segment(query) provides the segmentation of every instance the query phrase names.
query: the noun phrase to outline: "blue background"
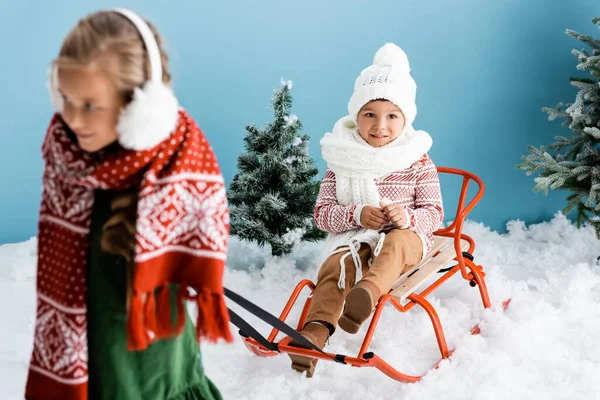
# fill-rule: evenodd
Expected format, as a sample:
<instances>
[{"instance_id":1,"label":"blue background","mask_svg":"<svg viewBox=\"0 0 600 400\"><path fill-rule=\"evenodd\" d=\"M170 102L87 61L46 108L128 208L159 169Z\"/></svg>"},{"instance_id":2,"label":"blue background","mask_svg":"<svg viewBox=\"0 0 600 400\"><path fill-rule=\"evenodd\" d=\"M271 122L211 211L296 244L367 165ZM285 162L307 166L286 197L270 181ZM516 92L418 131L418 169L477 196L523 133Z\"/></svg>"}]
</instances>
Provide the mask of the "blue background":
<instances>
[{"instance_id":1,"label":"blue background","mask_svg":"<svg viewBox=\"0 0 600 400\"><path fill-rule=\"evenodd\" d=\"M121 2L60 0L51 1L4 1L0 8L1 89L0 104L0 243L21 241L35 235L41 188L40 146L52 112L45 85L49 63L57 54L63 38L80 17L97 10L119 6L129 7L153 21L166 39L176 95L206 133L220 161L225 178L229 183L236 171L237 156L243 151L244 126L251 121L261 126L271 119L270 98L281 77L293 81L294 111L303 123L305 132L312 137L310 152L322 174L326 168L320 154L319 140L345 112L357 73L370 64L377 48L391 40L407 52L418 88L416 128L429 131L435 142L430 154L437 165L466 169L482 177L487 187L486 195L469 217L502 232L508 220L519 219L529 223L546 220L564 206L565 193L552 193L547 197L532 192L533 179L515 168L528 145L550 144L556 134L570 134L559 122L550 123L540 108L573 101L576 90L569 85L569 76L578 75L571 49L585 47L563 33L569 28L598 37L600 33L590 20L600 14L599 0L445 0L295 1L270 0L252 1L125 1ZM460 184L444 180L443 186L448 218Z\"/></svg>"}]
</instances>

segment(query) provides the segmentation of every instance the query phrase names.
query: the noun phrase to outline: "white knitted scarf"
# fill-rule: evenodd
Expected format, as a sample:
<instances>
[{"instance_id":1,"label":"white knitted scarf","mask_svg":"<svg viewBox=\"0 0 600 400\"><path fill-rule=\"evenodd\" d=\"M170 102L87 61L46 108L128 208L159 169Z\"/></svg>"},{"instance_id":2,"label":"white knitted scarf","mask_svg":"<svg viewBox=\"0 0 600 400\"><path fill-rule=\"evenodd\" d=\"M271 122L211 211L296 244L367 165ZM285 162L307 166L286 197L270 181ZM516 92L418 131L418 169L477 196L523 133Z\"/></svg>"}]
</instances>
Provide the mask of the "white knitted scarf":
<instances>
[{"instance_id":1,"label":"white knitted scarf","mask_svg":"<svg viewBox=\"0 0 600 400\"><path fill-rule=\"evenodd\" d=\"M343 206L358 205L357 212L365 205L372 205L378 207L381 199L375 181L393 172L408 168L428 152L432 145L432 139L426 131L415 131L411 125L407 125L402 134L396 139L383 147L372 147L359 135L357 127L349 115L337 121L332 132L324 135L320 142L322 147L322 155L328 167L336 176L336 193L338 203ZM362 228L344 233L330 233L326 239L323 254L324 258L339 252L347 252L340 261L341 271L338 285L342 290L345 285L345 274L344 261L347 256L352 256L356 269L356 283L362 278L362 266L358 253L361 243L367 243L373 250L373 255L377 256L382 245L385 235L375 230Z\"/></svg>"}]
</instances>

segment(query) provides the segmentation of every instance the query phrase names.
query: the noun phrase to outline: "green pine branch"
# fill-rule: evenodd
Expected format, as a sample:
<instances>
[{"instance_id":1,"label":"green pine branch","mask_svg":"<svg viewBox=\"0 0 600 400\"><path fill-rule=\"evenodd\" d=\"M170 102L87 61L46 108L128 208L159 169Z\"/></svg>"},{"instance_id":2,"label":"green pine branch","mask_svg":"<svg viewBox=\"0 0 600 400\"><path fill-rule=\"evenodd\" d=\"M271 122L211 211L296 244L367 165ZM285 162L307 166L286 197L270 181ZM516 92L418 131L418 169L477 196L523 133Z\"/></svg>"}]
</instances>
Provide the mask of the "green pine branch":
<instances>
[{"instance_id":1,"label":"green pine branch","mask_svg":"<svg viewBox=\"0 0 600 400\"><path fill-rule=\"evenodd\" d=\"M571 85L578 89L574 102L565 105L561 103L552 108L545 107L541 110L548 114L549 121L563 119L562 125L570 129L572 136L557 136L554 142L541 147L528 146L529 155L521 157L521 164L516 166L528 175L537 174L533 191L547 195L549 190L562 190L570 193L566 199L567 203L563 211L566 215L574 211L577 227L587 224L593 227L598 238L600 239L600 73L600 40L587 35L583 35L568 29L566 33L591 48L591 52L587 49L573 49L572 54L579 60L576 69L589 72L592 77L570 77ZM594 18L593 22L600 28L600 18Z\"/></svg>"}]
</instances>

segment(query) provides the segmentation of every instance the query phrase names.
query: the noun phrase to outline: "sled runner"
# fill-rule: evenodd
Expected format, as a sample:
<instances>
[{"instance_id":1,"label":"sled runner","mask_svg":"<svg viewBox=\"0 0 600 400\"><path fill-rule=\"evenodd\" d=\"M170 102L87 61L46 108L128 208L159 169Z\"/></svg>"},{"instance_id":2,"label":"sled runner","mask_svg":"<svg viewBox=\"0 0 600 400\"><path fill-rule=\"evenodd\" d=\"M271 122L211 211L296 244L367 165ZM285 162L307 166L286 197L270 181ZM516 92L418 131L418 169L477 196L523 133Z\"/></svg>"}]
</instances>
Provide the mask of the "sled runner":
<instances>
[{"instance_id":1,"label":"sled runner","mask_svg":"<svg viewBox=\"0 0 600 400\"><path fill-rule=\"evenodd\" d=\"M442 360L450 357L452 351L448 349L441 322L434 307L426 298L450 278L458 273L472 287L478 287L484 309L492 306L485 283L485 274L482 267L474 262L475 241L462 232L462 226L468 214L480 200L484 192L484 185L481 179L474 174L454 168L438 167L437 172L462 176L462 185L455 218L451 225L434 233L435 237L434 246L419 265L404 273L397 281L388 293L380 297L361 347L356 356L343 355L320 351L316 348L309 349L289 345L291 338L288 336L279 341L275 341L283 326L275 325L267 339L256 340L256 331L250 332L238 325L246 347L255 354L262 357L269 357L284 353L296 354L326 360L358 367L374 367L393 379L403 382L415 382L421 380L422 376L407 375L397 370L377 355L369 351L369 346L385 305L391 303L399 312L406 312L416 305L422 306L431 320L441 355L441 359L431 368L436 368ZM278 320L285 321L304 288L308 288L311 292L304 305L296 330L301 330L305 322L315 285L311 280L303 280L297 284ZM477 191L473 198L465 205L469 184L472 180L477 184ZM477 325L471 330L471 334L479 334L479 328ZM503 309L508 305L510 299L502 303ZM296 340L298 335L293 335Z\"/></svg>"}]
</instances>

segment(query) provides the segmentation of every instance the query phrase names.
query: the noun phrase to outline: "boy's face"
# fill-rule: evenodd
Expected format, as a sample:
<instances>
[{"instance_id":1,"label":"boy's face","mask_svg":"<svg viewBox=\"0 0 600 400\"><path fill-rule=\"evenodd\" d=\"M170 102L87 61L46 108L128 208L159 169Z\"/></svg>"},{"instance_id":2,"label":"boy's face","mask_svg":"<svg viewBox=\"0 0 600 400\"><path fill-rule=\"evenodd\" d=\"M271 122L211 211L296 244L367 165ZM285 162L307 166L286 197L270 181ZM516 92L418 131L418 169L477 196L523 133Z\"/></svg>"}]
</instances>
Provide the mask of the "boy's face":
<instances>
[{"instance_id":1,"label":"boy's face","mask_svg":"<svg viewBox=\"0 0 600 400\"><path fill-rule=\"evenodd\" d=\"M64 101L64 107L62 117L71 130L75 133L79 147L88 152L95 152L111 144L117 140L118 136L116 128L120 112L125 103L113 82L104 71L93 66L60 66L58 72L59 89Z\"/></svg>"},{"instance_id":2,"label":"boy's face","mask_svg":"<svg viewBox=\"0 0 600 400\"><path fill-rule=\"evenodd\" d=\"M358 114L358 127L360 136L369 144L374 147L381 147L393 141L403 132L405 124L405 119L403 113L396 105L389 101L385 100L373 100L363 106Z\"/></svg>"}]
</instances>

